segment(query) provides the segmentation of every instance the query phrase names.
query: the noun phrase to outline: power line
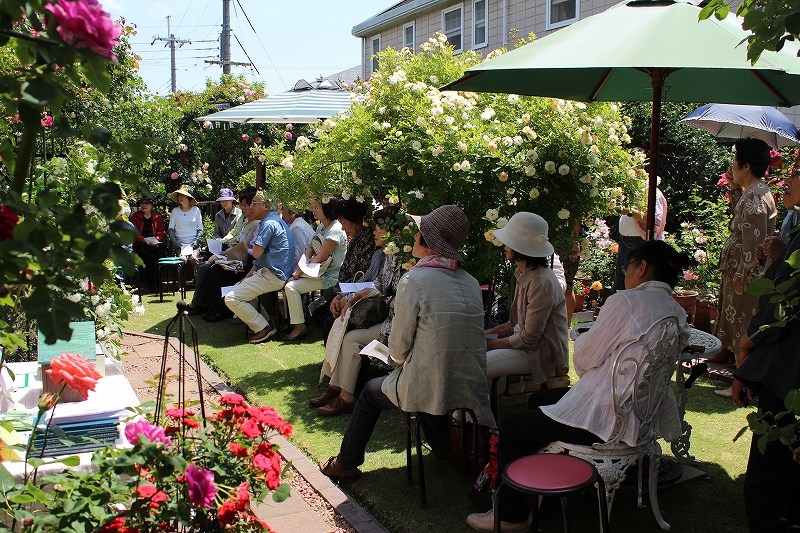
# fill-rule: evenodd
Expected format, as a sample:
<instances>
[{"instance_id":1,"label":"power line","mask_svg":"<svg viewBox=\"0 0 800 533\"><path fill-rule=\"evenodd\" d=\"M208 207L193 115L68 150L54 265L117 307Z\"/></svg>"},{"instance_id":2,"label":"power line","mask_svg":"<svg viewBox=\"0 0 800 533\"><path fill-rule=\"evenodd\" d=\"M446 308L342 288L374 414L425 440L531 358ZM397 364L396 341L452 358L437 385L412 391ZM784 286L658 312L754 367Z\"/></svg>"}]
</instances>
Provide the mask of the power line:
<instances>
[{"instance_id":1,"label":"power line","mask_svg":"<svg viewBox=\"0 0 800 533\"><path fill-rule=\"evenodd\" d=\"M247 52L236 34L234 34L234 37L244 53L250 62L251 65L255 70L258 74L260 77L260 73L258 70L255 66L252 60Z\"/></svg>"},{"instance_id":2,"label":"power line","mask_svg":"<svg viewBox=\"0 0 800 533\"><path fill-rule=\"evenodd\" d=\"M251 22L239 0L237 0L241 9L244 14L246 19L258 40L273 69L278 76L285 90L286 84L283 79L273 61L269 53L263 43L258 33ZM272 92L267 86L268 92Z\"/></svg>"}]
</instances>

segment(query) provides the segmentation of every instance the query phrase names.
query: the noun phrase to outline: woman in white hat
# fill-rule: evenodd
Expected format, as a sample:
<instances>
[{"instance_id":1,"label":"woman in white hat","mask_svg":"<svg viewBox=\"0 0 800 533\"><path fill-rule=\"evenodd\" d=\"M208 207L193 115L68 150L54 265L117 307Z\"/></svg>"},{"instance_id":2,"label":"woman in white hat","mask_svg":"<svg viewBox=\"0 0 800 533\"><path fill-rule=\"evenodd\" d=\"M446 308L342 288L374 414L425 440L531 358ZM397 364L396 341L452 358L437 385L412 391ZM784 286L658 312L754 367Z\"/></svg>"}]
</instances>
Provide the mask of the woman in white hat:
<instances>
[{"instance_id":1,"label":"woman in white hat","mask_svg":"<svg viewBox=\"0 0 800 533\"><path fill-rule=\"evenodd\" d=\"M568 366L568 332L567 313L564 292L554 272L549 266L549 257L553 255L554 249L548 238L548 223L541 217L533 213L519 212L512 217L506 226L494 231L495 235L504 245L506 258L516 264L516 288L510 315L510 321L485 331L498 337L487 341L487 378L490 384L495 377L515 374L532 375L534 384L544 383L549 375L558 367Z\"/></svg>"},{"instance_id":2,"label":"woman in white hat","mask_svg":"<svg viewBox=\"0 0 800 533\"><path fill-rule=\"evenodd\" d=\"M200 244L199 240L203 231L202 213L197 206L197 201L193 195L193 189L187 185L181 185L179 189L169 194L170 199L180 205L172 210L167 230L175 250L183 255L182 251L189 247L196 249Z\"/></svg>"}]
</instances>

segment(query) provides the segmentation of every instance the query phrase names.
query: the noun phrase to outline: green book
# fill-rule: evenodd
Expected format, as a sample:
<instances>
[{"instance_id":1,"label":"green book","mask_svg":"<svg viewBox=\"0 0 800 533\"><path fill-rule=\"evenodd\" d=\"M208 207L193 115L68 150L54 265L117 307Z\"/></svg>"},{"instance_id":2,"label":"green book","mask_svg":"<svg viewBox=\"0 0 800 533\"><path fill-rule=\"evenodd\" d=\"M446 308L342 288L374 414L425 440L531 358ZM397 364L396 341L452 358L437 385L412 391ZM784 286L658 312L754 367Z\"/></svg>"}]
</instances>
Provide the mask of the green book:
<instances>
[{"instance_id":1,"label":"green book","mask_svg":"<svg viewBox=\"0 0 800 533\"><path fill-rule=\"evenodd\" d=\"M83 321L81 322L71 322L70 326L73 331L72 337L69 341L59 340L54 344L46 344L42 334L38 331L38 364L48 364L52 358L60 355L65 352L79 354L91 361L96 361L96 330L94 321Z\"/></svg>"}]
</instances>

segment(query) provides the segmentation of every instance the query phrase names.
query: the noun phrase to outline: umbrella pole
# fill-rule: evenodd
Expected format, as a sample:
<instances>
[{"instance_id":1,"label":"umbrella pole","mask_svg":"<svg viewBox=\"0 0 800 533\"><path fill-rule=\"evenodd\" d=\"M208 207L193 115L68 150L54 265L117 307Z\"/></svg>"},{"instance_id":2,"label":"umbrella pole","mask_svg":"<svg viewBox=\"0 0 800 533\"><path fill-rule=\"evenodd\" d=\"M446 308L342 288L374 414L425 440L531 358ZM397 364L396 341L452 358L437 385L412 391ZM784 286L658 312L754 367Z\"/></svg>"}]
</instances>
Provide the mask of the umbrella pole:
<instances>
[{"instance_id":1,"label":"umbrella pole","mask_svg":"<svg viewBox=\"0 0 800 533\"><path fill-rule=\"evenodd\" d=\"M654 240L655 210L658 166L660 127L660 120L662 101L662 95L665 79L670 72L666 69L654 69L650 72L653 92L651 123L650 156L650 162L648 196L646 218L646 230L647 240Z\"/></svg>"}]
</instances>

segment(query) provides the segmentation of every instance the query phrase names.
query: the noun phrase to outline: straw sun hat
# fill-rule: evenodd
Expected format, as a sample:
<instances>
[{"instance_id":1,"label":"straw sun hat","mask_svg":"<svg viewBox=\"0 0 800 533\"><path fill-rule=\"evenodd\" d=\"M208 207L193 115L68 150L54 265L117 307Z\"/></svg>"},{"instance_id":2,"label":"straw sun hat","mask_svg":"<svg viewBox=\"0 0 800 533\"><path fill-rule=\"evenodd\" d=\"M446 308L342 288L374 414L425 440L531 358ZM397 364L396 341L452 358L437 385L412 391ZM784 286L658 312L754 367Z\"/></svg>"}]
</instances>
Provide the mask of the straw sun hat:
<instances>
[{"instance_id":1,"label":"straw sun hat","mask_svg":"<svg viewBox=\"0 0 800 533\"><path fill-rule=\"evenodd\" d=\"M189 186L184 184L179 187L179 189L169 194L169 197L173 202L178 203L178 194L186 196L190 199L190 205L192 206L197 205L198 202L193 195L193 188Z\"/></svg>"},{"instance_id":2,"label":"straw sun hat","mask_svg":"<svg viewBox=\"0 0 800 533\"><path fill-rule=\"evenodd\" d=\"M512 216L505 227L494 231L495 237L512 250L530 257L548 257L554 253L554 249L548 238L548 224L541 216L528 212L520 212Z\"/></svg>"},{"instance_id":3,"label":"straw sun hat","mask_svg":"<svg viewBox=\"0 0 800 533\"><path fill-rule=\"evenodd\" d=\"M443 257L463 262L462 258L458 251L466 240L469 228L469 223L466 216L460 207L453 205L445 205L436 209L429 214L424 216L407 214L407 217L414 221L428 246L434 252Z\"/></svg>"}]
</instances>

